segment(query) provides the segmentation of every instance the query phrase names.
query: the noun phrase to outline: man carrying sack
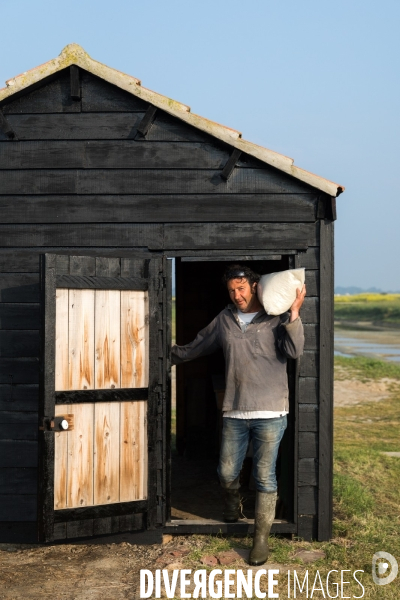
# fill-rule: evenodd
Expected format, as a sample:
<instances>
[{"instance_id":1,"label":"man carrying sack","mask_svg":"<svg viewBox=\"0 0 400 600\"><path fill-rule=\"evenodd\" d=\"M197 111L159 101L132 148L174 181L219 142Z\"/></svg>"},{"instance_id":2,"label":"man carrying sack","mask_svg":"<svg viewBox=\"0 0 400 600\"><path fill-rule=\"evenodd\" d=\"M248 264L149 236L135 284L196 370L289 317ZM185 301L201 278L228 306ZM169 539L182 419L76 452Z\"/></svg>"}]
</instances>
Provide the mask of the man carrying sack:
<instances>
[{"instance_id":1,"label":"man carrying sack","mask_svg":"<svg viewBox=\"0 0 400 600\"><path fill-rule=\"evenodd\" d=\"M231 265L225 271L223 281L232 302L207 327L200 331L194 341L184 346L172 346L172 364L179 364L210 354L219 348L223 349L225 359L226 387L223 405L223 428L218 473L225 495L224 518L226 522L237 522L240 510L239 477L250 439L253 443L253 474L256 486L255 524L253 544L249 561L251 565L260 565L266 562L268 555L268 537L274 519L277 495L276 462L279 446L286 427L289 408L286 366L287 358L295 359L303 353L304 343L304 330L299 314L306 292L305 285L296 291L296 297L288 313L273 317L266 313L257 296L257 284L260 277L249 268L241 265Z\"/></svg>"}]
</instances>

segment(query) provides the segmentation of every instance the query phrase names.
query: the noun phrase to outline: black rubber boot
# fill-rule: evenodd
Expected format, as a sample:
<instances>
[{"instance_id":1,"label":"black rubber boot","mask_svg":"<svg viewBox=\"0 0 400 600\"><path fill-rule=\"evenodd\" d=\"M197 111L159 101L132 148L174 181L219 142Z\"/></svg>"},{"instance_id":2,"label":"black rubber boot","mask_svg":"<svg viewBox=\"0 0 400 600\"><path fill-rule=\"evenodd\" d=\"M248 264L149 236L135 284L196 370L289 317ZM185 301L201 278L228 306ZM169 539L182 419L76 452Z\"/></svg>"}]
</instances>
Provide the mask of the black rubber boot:
<instances>
[{"instance_id":1,"label":"black rubber boot","mask_svg":"<svg viewBox=\"0 0 400 600\"><path fill-rule=\"evenodd\" d=\"M240 496L239 489L230 489L224 488L224 505L223 518L225 522L229 523L233 523L238 521L240 514L240 508L241 500Z\"/></svg>"},{"instance_id":2,"label":"black rubber boot","mask_svg":"<svg viewBox=\"0 0 400 600\"><path fill-rule=\"evenodd\" d=\"M257 491L256 495L255 518L255 525L252 551L250 551L249 564L256 566L264 564L267 561L269 552L268 539L271 527L275 517L276 501L277 497L277 493L268 493Z\"/></svg>"}]
</instances>

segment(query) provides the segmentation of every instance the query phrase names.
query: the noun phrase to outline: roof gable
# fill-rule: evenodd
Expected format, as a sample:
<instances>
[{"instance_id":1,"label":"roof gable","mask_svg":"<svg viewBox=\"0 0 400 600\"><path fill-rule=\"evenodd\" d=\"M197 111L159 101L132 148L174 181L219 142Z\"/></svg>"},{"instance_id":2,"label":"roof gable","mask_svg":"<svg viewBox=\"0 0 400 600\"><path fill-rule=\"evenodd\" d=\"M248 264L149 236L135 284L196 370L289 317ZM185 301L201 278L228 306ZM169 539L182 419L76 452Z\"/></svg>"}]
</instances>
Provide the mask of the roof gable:
<instances>
[{"instance_id":1,"label":"roof gable","mask_svg":"<svg viewBox=\"0 0 400 600\"><path fill-rule=\"evenodd\" d=\"M190 112L190 107L143 87L138 79L111 68L94 60L78 44L70 44L64 48L58 57L44 64L11 79L6 82L6 88L0 89L0 103L12 98L15 94L19 94L46 79L72 65L76 65L92 74L146 102L151 104L186 123L275 168L303 182L332 196L337 196L343 191L344 187L295 166L293 159L242 139L241 133L200 116Z\"/></svg>"}]
</instances>

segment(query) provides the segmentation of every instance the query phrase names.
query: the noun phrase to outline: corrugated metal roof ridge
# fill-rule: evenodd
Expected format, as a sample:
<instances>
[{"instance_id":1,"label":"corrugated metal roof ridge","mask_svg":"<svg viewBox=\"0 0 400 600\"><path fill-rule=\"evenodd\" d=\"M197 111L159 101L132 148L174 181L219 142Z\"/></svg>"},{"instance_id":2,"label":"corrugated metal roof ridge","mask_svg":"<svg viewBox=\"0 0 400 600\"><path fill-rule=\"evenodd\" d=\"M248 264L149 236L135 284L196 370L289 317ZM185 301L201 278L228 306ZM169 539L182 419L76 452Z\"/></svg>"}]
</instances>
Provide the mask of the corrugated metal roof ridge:
<instances>
[{"instance_id":1,"label":"corrugated metal roof ridge","mask_svg":"<svg viewBox=\"0 0 400 600\"><path fill-rule=\"evenodd\" d=\"M306 171L294 165L293 159L242 139L240 132L190 112L190 107L146 88L142 86L140 80L94 60L77 44L69 44L62 51L58 57L6 81L6 88L0 89L0 101L4 100L12 95L69 66L75 64L114 85L146 101L193 126L266 163L332 196L336 196L344 190L343 186Z\"/></svg>"}]
</instances>

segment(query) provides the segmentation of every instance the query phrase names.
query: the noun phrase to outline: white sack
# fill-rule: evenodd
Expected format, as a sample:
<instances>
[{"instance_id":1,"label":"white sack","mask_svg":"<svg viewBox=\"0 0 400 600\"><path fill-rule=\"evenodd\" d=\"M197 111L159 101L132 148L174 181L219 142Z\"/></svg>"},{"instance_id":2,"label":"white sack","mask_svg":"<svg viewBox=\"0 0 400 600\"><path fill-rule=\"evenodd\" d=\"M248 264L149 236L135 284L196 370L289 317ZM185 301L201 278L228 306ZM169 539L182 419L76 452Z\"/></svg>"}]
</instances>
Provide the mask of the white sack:
<instances>
[{"instance_id":1,"label":"white sack","mask_svg":"<svg viewBox=\"0 0 400 600\"><path fill-rule=\"evenodd\" d=\"M301 291L305 281L305 268L293 269L261 276L260 280L257 286L257 290L258 298L268 315L279 315L287 311L291 306L296 298L296 290L298 287Z\"/></svg>"}]
</instances>

